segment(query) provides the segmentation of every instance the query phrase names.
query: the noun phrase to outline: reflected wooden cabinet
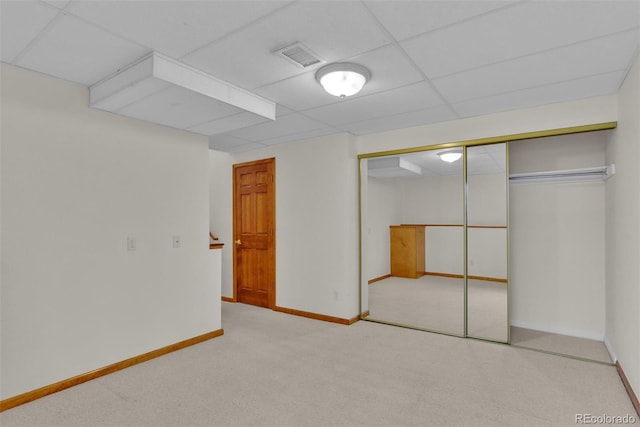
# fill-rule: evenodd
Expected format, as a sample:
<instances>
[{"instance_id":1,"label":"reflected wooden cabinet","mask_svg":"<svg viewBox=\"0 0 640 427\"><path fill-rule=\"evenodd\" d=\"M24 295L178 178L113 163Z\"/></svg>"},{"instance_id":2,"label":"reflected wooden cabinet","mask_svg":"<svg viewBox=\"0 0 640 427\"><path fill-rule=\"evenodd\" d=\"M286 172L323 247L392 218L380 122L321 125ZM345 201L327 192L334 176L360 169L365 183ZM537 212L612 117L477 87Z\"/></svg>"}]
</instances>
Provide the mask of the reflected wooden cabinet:
<instances>
[{"instance_id":1,"label":"reflected wooden cabinet","mask_svg":"<svg viewBox=\"0 0 640 427\"><path fill-rule=\"evenodd\" d=\"M390 252L391 276L413 278L417 278L423 276L425 271L425 225L392 225L390 228Z\"/></svg>"}]
</instances>

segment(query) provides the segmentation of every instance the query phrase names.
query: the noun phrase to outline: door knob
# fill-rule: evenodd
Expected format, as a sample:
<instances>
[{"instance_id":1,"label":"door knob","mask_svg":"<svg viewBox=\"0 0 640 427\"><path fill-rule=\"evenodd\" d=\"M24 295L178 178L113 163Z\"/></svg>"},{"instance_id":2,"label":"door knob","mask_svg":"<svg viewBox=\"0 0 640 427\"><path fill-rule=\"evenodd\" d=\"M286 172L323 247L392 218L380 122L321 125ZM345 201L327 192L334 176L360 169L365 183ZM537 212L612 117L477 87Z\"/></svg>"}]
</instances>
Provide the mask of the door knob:
<instances>
[{"instance_id":1,"label":"door knob","mask_svg":"<svg viewBox=\"0 0 640 427\"><path fill-rule=\"evenodd\" d=\"M241 245L241 240L237 240L235 241L236 245Z\"/></svg>"}]
</instances>

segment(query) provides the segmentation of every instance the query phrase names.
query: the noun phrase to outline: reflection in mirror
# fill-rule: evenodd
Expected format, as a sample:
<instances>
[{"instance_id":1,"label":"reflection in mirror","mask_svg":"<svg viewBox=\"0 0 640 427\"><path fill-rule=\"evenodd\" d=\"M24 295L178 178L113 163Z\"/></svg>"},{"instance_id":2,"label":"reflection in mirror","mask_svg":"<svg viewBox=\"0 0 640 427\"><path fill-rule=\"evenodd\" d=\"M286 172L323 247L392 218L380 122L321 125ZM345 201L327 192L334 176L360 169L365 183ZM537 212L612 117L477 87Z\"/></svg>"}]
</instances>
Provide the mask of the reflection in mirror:
<instances>
[{"instance_id":1,"label":"reflection in mirror","mask_svg":"<svg viewBox=\"0 0 640 427\"><path fill-rule=\"evenodd\" d=\"M502 342L509 342L507 248L507 192L508 184L506 143L477 146L467 148L467 314L467 336Z\"/></svg>"},{"instance_id":2,"label":"reflection in mirror","mask_svg":"<svg viewBox=\"0 0 640 427\"><path fill-rule=\"evenodd\" d=\"M463 160L445 161L438 155L444 151L462 152L461 148L444 150L434 150L360 160L367 163L361 169L367 173L362 177L363 206L363 274L364 282L362 296L367 296L369 319L456 335L464 335L464 307Z\"/></svg>"}]
</instances>

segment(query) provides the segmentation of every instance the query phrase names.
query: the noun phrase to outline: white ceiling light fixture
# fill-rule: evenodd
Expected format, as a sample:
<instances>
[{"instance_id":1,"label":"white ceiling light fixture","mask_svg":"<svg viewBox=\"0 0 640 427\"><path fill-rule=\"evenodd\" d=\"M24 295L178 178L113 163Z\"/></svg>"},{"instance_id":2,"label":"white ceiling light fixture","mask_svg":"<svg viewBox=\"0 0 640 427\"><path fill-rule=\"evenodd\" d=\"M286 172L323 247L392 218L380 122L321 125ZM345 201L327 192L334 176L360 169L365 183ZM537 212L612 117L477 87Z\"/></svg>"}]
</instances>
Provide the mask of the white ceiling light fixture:
<instances>
[{"instance_id":1,"label":"white ceiling light fixture","mask_svg":"<svg viewBox=\"0 0 640 427\"><path fill-rule=\"evenodd\" d=\"M329 94L342 98L354 95L360 91L366 82L370 79L371 75L368 69L361 65L349 63L333 63L325 66L319 69L316 74L316 79Z\"/></svg>"},{"instance_id":2,"label":"white ceiling light fixture","mask_svg":"<svg viewBox=\"0 0 640 427\"><path fill-rule=\"evenodd\" d=\"M452 163L458 160L462 157L462 153L458 150L447 150L449 151L445 151L438 153L439 158L442 160L449 163Z\"/></svg>"}]
</instances>

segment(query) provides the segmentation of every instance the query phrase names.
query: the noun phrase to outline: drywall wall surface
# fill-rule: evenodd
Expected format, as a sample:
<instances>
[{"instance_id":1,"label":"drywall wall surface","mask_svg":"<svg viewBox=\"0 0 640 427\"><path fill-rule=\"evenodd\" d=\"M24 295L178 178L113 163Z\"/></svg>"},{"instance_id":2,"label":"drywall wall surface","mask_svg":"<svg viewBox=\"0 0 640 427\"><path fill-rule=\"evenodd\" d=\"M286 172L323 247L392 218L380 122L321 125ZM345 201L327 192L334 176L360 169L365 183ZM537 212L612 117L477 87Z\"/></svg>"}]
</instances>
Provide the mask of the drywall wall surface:
<instances>
[{"instance_id":1,"label":"drywall wall surface","mask_svg":"<svg viewBox=\"0 0 640 427\"><path fill-rule=\"evenodd\" d=\"M512 325L601 340L604 338L605 322L605 182L599 180L586 182L522 183L510 185L510 245L511 317ZM535 139L511 143L509 149L510 173L522 173L601 166L605 163L604 152L609 130L590 133Z\"/></svg>"},{"instance_id":2,"label":"drywall wall surface","mask_svg":"<svg viewBox=\"0 0 640 427\"><path fill-rule=\"evenodd\" d=\"M225 245L221 250L222 274L222 282L221 295L228 298L233 298L233 270L232 266L233 248L233 237L232 214L233 209L232 182L232 163L230 159L231 154L219 151L209 150L209 199L210 231Z\"/></svg>"},{"instance_id":3,"label":"drywall wall surface","mask_svg":"<svg viewBox=\"0 0 640 427\"><path fill-rule=\"evenodd\" d=\"M366 207L368 220L365 226L365 244L368 250L363 260L366 266L366 278L369 280L390 274L390 225L397 225L402 222L401 197L401 191L400 182L395 179L389 179L369 178L367 182L367 188L368 202Z\"/></svg>"},{"instance_id":4,"label":"drywall wall surface","mask_svg":"<svg viewBox=\"0 0 640 427\"><path fill-rule=\"evenodd\" d=\"M204 137L95 110L88 109L88 88L2 63L1 121L2 157L2 305L1 392L4 399L220 328L220 302L212 283L213 268L207 240L208 218L207 141ZM179 236L179 247L173 248L173 236Z\"/></svg>"},{"instance_id":5,"label":"drywall wall surface","mask_svg":"<svg viewBox=\"0 0 640 427\"><path fill-rule=\"evenodd\" d=\"M640 309L640 242L640 94L640 57L637 57L619 92L619 113L618 128L613 131L607 145L606 157L608 163L616 163L616 175L607 181L606 196L607 213L606 222L606 269L607 273L606 300L607 313L606 318L606 343L622 366L637 396L640 396Z\"/></svg>"},{"instance_id":6,"label":"drywall wall surface","mask_svg":"<svg viewBox=\"0 0 640 427\"><path fill-rule=\"evenodd\" d=\"M608 122L617 120L617 99L616 95L610 95L577 101L553 104L534 108L511 111L476 117L457 120L360 136L357 140L357 154L372 153L390 150L418 147L522 133Z\"/></svg>"},{"instance_id":7,"label":"drywall wall surface","mask_svg":"<svg viewBox=\"0 0 640 427\"><path fill-rule=\"evenodd\" d=\"M228 155L228 159L224 159L216 152L212 153L214 164L231 175L231 168L234 164L274 157L276 166L276 306L344 318L352 318L358 314L359 243L358 216L358 166L352 137L342 134L317 138L305 141L274 145L263 149ZM219 218L211 218L211 223L223 236L232 234L231 209ZM213 184L212 197L228 197L225 189ZM223 289L229 297L233 284L229 282L230 276L226 274ZM233 271L232 259L223 259L223 270Z\"/></svg>"}]
</instances>

